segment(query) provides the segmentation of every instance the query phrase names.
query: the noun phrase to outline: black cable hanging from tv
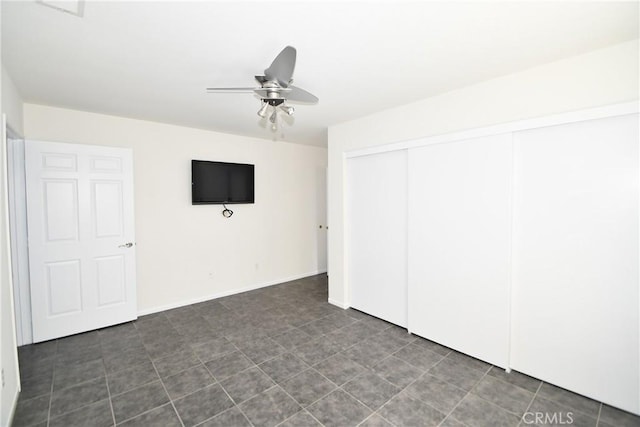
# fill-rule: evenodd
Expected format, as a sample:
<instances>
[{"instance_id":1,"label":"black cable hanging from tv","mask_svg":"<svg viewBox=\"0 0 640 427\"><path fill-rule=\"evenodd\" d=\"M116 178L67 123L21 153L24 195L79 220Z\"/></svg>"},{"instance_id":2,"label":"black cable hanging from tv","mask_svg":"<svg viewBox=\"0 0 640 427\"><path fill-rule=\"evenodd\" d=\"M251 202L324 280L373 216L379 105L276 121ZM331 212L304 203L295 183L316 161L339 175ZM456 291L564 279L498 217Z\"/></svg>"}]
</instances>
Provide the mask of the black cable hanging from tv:
<instances>
[{"instance_id":1,"label":"black cable hanging from tv","mask_svg":"<svg viewBox=\"0 0 640 427\"><path fill-rule=\"evenodd\" d=\"M224 211L223 209L222 214L225 218L229 218L233 215L233 211L227 208L225 203L224 205L223 203Z\"/></svg>"}]
</instances>

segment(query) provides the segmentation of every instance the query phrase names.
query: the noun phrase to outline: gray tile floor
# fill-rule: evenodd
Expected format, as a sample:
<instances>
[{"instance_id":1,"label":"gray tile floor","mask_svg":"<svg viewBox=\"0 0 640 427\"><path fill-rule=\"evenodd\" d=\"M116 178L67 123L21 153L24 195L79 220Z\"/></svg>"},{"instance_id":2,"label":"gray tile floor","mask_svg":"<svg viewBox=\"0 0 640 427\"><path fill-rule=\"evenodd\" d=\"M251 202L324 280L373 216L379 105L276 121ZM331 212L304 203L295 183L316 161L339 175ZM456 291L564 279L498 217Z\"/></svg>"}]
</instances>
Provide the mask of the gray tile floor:
<instances>
[{"instance_id":1,"label":"gray tile floor","mask_svg":"<svg viewBox=\"0 0 640 427\"><path fill-rule=\"evenodd\" d=\"M327 276L321 275L143 317L137 321L19 349L23 388L14 419L14 426L56 427L89 426L311 426L535 426L537 413L556 418L536 420L559 425L618 427L640 425L640 418L515 372L508 374L502 370L411 334L405 330L354 310L345 311L327 304Z\"/></svg>"}]
</instances>

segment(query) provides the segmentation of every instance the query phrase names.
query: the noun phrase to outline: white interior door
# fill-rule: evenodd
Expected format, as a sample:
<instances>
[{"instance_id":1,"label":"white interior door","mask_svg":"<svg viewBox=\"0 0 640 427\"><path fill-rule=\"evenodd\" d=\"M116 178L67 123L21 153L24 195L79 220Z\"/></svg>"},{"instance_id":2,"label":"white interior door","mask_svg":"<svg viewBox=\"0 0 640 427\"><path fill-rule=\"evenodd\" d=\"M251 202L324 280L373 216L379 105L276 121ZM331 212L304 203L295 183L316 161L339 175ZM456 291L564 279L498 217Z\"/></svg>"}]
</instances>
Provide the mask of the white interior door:
<instances>
[{"instance_id":1,"label":"white interior door","mask_svg":"<svg viewBox=\"0 0 640 427\"><path fill-rule=\"evenodd\" d=\"M348 160L348 187L347 214L348 242L347 262L351 307L404 327L407 325L407 187L406 150L352 158Z\"/></svg>"},{"instance_id":2,"label":"white interior door","mask_svg":"<svg viewBox=\"0 0 640 427\"><path fill-rule=\"evenodd\" d=\"M33 141L26 141L25 153L28 231L33 340L38 342L136 319L136 296L133 195L132 154L130 149Z\"/></svg>"},{"instance_id":3,"label":"white interior door","mask_svg":"<svg viewBox=\"0 0 640 427\"><path fill-rule=\"evenodd\" d=\"M639 273L638 148L638 114L529 130L515 133L515 194L513 264L514 302L513 311L512 368L634 413L640 413Z\"/></svg>"},{"instance_id":4,"label":"white interior door","mask_svg":"<svg viewBox=\"0 0 640 427\"><path fill-rule=\"evenodd\" d=\"M509 278L511 195L511 134L504 134L449 143L426 146L409 150L409 331L502 367L507 367L509 351Z\"/></svg>"}]
</instances>

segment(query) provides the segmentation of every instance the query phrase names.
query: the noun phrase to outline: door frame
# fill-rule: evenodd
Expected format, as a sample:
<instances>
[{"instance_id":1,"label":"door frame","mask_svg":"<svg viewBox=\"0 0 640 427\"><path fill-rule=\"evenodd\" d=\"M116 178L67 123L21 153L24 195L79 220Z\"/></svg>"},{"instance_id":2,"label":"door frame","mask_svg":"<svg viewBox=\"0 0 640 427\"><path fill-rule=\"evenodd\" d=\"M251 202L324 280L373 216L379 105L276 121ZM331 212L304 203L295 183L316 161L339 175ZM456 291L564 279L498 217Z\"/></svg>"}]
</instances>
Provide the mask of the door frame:
<instances>
[{"instance_id":1,"label":"door frame","mask_svg":"<svg viewBox=\"0 0 640 427\"><path fill-rule=\"evenodd\" d=\"M26 191L24 149L24 138L7 126L8 193L9 211L9 226L11 246L11 265L13 278L16 336L18 346L31 344L33 340L31 318L31 310L28 250L28 238L26 208Z\"/></svg>"}]
</instances>

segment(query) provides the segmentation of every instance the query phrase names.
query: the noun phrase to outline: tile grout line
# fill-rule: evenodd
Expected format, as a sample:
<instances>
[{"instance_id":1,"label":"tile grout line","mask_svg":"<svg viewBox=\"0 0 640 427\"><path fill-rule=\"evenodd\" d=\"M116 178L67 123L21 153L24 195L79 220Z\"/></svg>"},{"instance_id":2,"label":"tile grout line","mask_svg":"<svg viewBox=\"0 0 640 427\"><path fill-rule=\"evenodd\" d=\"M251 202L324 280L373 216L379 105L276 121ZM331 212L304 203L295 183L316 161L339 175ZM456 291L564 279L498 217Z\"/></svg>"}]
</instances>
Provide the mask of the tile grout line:
<instances>
[{"instance_id":1,"label":"tile grout line","mask_svg":"<svg viewBox=\"0 0 640 427\"><path fill-rule=\"evenodd\" d=\"M535 392L532 392L521 386L507 381L489 374L488 376L495 380L500 382L504 384L510 385L516 387L521 390L525 391L529 393L533 393L535 396ZM542 381L532 377L529 377L541 383L542 383ZM500 370L504 370L501 368L497 367L493 364L492 367L496 367ZM512 370L512 372L519 373L518 371ZM527 374L523 374L521 375L525 375ZM538 389L539 385L537 388Z\"/></svg>"},{"instance_id":2,"label":"tile grout line","mask_svg":"<svg viewBox=\"0 0 640 427\"><path fill-rule=\"evenodd\" d=\"M263 393L270 390L275 388L276 387L280 388L283 392L297 404L301 409L284 420L283 420L277 424L276 423L276 427L279 426L288 420L292 418L301 412L305 412L309 413L309 415L321 425L323 425L320 421L316 419L313 415L294 398L288 393L286 389L276 382L275 385L264 391ZM304 372L307 370L303 371Z\"/></svg>"},{"instance_id":3,"label":"tile grout line","mask_svg":"<svg viewBox=\"0 0 640 427\"><path fill-rule=\"evenodd\" d=\"M107 400L109 398L104 398L106 399L102 399L84 404L80 406L70 410L68 410L52 418L58 418L78 411L94 404L103 400ZM77 383L60 390L65 390L91 382L96 380L101 377L96 377L88 380ZM51 402L53 399L52 392L51 394ZM46 396L44 394L38 397ZM36 397L32 398L27 400L35 399ZM50 415L47 417L50 418ZM47 422L48 425L48 419ZM50 407L49 410L50 412Z\"/></svg>"},{"instance_id":4,"label":"tile grout line","mask_svg":"<svg viewBox=\"0 0 640 427\"><path fill-rule=\"evenodd\" d=\"M563 403L555 402L554 400L553 404L554 403L567 410L567 412L571 411L576 412L593 420L597 422L597 415L592 415L589 413ZM550 383L540 380L542 384L541 385L547 384L552 387L559 388L574 395L576 395L581 398L585 398L593 401L599 404L599 408L598 413L600 413L600 409L603 403L590 398L571 391L569 390L563 389ZM548 401L551 401L552 397L547 396L543 395L540 395L541 398Z\"/></svg>"},{"instance_id":5,"label":"tile grout line","mask_svg":"<svg viewBox=\"0 0 640 427\"><path fill-rule=\"evenodd\" d=\"M50 394L50 401L48 413L47 418L47 426L50 424L51 414L50 415L53 399L53 393L55 389L55 376L56 370L58 351L56 345L56 353L54 357L54 361L52 375L52 382ZM58 418L63 416L80 410L84 408L93 404L97 403L98 401L87 403L58 415L53 418ZM98 376L93 378L87 379L65 387L59 390L65 390L90 382L94 381L98 379Z\"/></svg>"},{"instance_id":6,"label":"tile grout line","mask_svg":"<svg viewBox=\"0 0 640 427\"><path fill-rule=\"evenodd\" d=\"M341 389L341 387L322 374L321 372L314 368L315 365L310 365L306 362L300 358L308 367L308 368L297 374L290 377L285 380L285 382L300 375L305 372L311 369L313 370L325 379L337 387L323 395L314 401L303 407L294 397L290 395L288 391L283 387L280 384L276 383L283 391L301 407L303 411L297 411L300 412L305 411L315 420L322 426L325 425L313 415L307 408L313 405L325 397L339 389ZM335 355L333 355L316 363L316 364L321 363L326 360L327 360Z\"/></svg>"},{"instance_id":7,"label":"tile grout line","mask_svg":"<svg viewBox=\"0 0 640 427\"><path fill-rule=\"evenodd\" d=\"M489 367L485 372L483 376L477 381L457 403L445 417L443 421L450 417L458 406L470 395L474 387L487 376L490 369Z\"/></svg>"},{"instance_id":8,"label":"tile grout line","mask_svg":"<svg viewBox=\"0 0 640 427\"><path fill-rule=\"evenodd\" d=\"M112 397L116 397L116 398L124 394L143 387L148 385L154 382L161 380L160 378L156 378L158 379L153 379L140 384L138 384L121 392L112 395Z\"/></svg>"},{"instance_id":9,"label":"tile grout line","mask_svg":"<svg viewBox=\"0 0 640 427\"><path fill-rule=\"evenodd\" d=\"M603 404L601 401L600 403L597 418L596 423L596 427L599 427L600 423L600 419L603 406Z\"/></svg>"},{"instance_id":10,"label":"tile grout line","mask_svg":"<svg viewBox=\"0 0 640 427\"><path fill-rule=\"evenodd\" d=\"M235 408L239 410L241 415L245 418L250 425L251 427L255 427L254 425L239 408L235 403L232 407L228 408L221 412L194 425L193 427L199 427L212 420L222 414L226 412L230 411Z\"/></svg>"},{"instance_id":11,"label":"tile grout line","mask_svg":"<svg viewBox=\"0 0 640 427\"><path fill-rule=\"evenodd\" d=\"M185 427L184 423L173 401L173 400L169 394L163 381L152 359L151 361L152 365L156 374L157 375L165 393L168 398L171 405L182 426L183 427ZM154 409L158 408L157 406L156 408L152 408Z\"/></svg>"},{"instance_id":12,"label":"tile grout line","mask_svg":"<svg viewBox=\"0 0 640 427\"><path fill-rule=\"evenodd\" d=\"M424 376L427 375L431 376L447 384L463 391L465 391L464 389L446 379L430 373L431 370L445 360L453 351L449 351L446 356L444 356L427 370L417 379L415 380L406 387L407 388ZM487 370L483 376L478 380L477 384L486 376L493 366L492 364ZM459 400L458 405L475 386L475 385ZM422 402L432 407L432 406L418 397L408 392L410 394ZM450 413L445 416L442 422L448 418ZM477 369L473 368L468 368L478 371L482 372ZM457 407L457 403L454 408ZM465 424L459 421L461 424ZM434 408L440 412L438 409Z\"/></svg>"},{"instance_id":13,"label":"tile grout line","mask_svg":"<svg viewBox=\"0 0 640 427\"><path fill-rule=\"evenodd\" d=\"M304 411L306 411L306 408L301 405L296 399L287 392L287 390L274 380L273 379L274 385L268 389L263 391L262 393L263 393L274 388L274 387L278 387L280 389L290 398L295 402L297 403L300 408L303 408L299 411L298 411L290 417L289 418L293 417L294 416L298 413ZM265 375L271 379L271 377L259 367L257 368ZM322 425L323 425L320 421L315 418L309 411L307 411L312 417ZM312 368L310 367L307 369L294 376L290 377L291 378L301 374L302 372L306 372L309 368L310 369ZM280 424L287 420L283 420ZM303 363L307 364L308 365L307 363L303 361ZM245 402L249 400L248 398Z\"/></svg>"},{"instance_id":14,"label":"tile grout line","mask_svg":"<svg viewBox=\"0 0 640 427\"><path fill-rule=\"evenodd\" d=\"M58 341L56 338L56 349L53 360L53 366L51 375L52 377L51 381L49 405L47 413L47 418L46 423L47 427L49 427L51 418L51 410L53 399L54 386L57 361L58 351Z\"/></svg>"},{"instance_id":15,"label":"tile grout line","mask_svg":"<svg viewBox=\"0 0 640 427\"><path fill-rule=\"evenodd\" d=\"M217 379L206 365L205 363L202 363L205 368L214 379L219 386L227 396L233 404L233 407L237 408L247 421L253 426L253 424L249 418L239 406L227 391L221 383L221 381ZM201 424L217 416L226 411L225 410L202 422ZM232 345L239 351L240 351L235 344L231 342ZM237 373L243 372L250 368L247 368ZM229 377L226 378L231 378L233 375ZM242 353L245 357L247 356ZM228 408L228 410L232 408Z\"/></svg>"},{"instance_id":16,"label":"tile grout line","mask_svg":"<svg viewBox=\"0 0 640 427\"><path fill-rule=\"evenodd\" d=\"M120 422L121 423L116 424L116 426L137 418L152 412L155 410L165 406L169 404L171 402L166 402L166 403L144 411L131 417L125 419Z\"/></svg>"},{"instance_id":17,"label":"tile grout line","mask_svg":"<svg viewBox=\"0 0 640 427\"><path fill-rule=\"evenodd\" d=\"M493 376L488 373L496 366L492 365L487 372L487 374L481 378L481 380L474 385L474 389L480 381L486 377L490 377L494 380L502 383L508 385L512 386L529 393L534 394L525 411L526 413L536 396L538 391L541 387L543 382L541 380L535 379L540 382L537 388L535 394L526 389L517 385ZM501 409L502 410L514 415L519 416L518 414L495 403L490 401L479 395L475 395L479 398ZM517 426L521 425L523 415L521 415L520 418L521 419Z\"/></svg>"},{"instance_id":18,"label":"tile grout line","mask_svg":"<svg viewBox=\"0 0 640 427\"><path fill-rule=\"evenodd\" d=\"M255 426L242 410L238 407L240 406L235 404L233 406L215 415L200 422L193 426L193 427L197 427L201 426L219 416L220 415L233 409L237 409L244 418L249 424L251 427L255 427Z\"/></svg>"},{"instance_id":19,"label":"tile grout line","mask_svg":"<svg viewBox=\"0 0 640 427\"><path fill-rule=\"evenodd\" d=\"M473 393L475 397L497 408L502 411L515 416L519 418L518 426L520 424L522 417L521 415L510 410L504 408L496 403L493 402L481 396L474 393Z\"/></svg>"},{"instance_id":20,"label":"tile grout line","mask_svg":"<svg viewBox=\"0 0 640 427\"><path fill-rule=\"evenodd\" d=\"M306 408L301 408L303 409L299 411L284 420L277 424L276 425L275 427L279 427L296 416L301 413L305 413L307 414L317 422L318 422L320 426L324 427L325 425L323 424L309 412Z\"/></svg>"},{"instance_id":21,"label":"tile grout line","mask_svg":"<svg viewBox=\"0 0 640 427\"><path fill-rule=\"evenodd\" d=\"M434 376L430 374L429 373L430 369L437 365L438 364L447 357L443 356L439 361L435 363L428 369L423 371L422 374L412 381L398 393L396 395L400 394L401 392L405 392L412 396L418 400L422 403L427 405L432 408L441 413L444 413L438 409L434 407L430 404L424 401L418 397L412 394L408 389L410 387L426 375L429 375ZM445 418L440 422L442 422L448 417L445 414ZM417 367L415 367L421 370L422 371L423 370ZM387 380L384 377L383 380ZM412 365L409 363L411 366L415 366L413 365ZM386 406L386 401L385 404Z\"/></svg>"},{"instance_id":22,"label":"tile grout line","mask_svg":"<svg viewBox=\"0 0 640 427\"><path fill-rule=\"evenodd\" d=\"M114 427L116 425L115 412L113 407L112 396L110 390L108 376L106 371L106 367L104 363L104 361L102 361L102 365L105 378L105 382L106 384L109 403L113 423Z\"/></svg>"},{"instance_id":23,"label":"tile grout line","mask_svg":"<svg viewBox=\"0 0 640 427\"><path fill-rule=\"evenodd\" d=\"M444 413L430 404L424 401L420 398L414 395L409 391L407 389L421 378L428 374L429 370L438 364L447 357L451 353L449 352L446 357L441 355L443 357L428 369L423 371L422 369L405 361L408 364L422 371L422 374L412 381L406 386L402 388L392 383L385 378L372 371L376 375L388 383L401 390L389 399L379 408L373 412L377 414L381 417L386 421L393 425L393 423L385 418L385 417L378 413L378 411L388 404L392 399L405 392L409 395L417 400L421 403L424 404L438 412L444 414ZM378 362L378 364L390 357L396 353L393 353L386 358ZM446 415L439 424L443 422L447 419L448 415ZM412 344L410 342L407 346Z\"/></svg>"},{"instance_id":24,"label":"tile grout line","mask_svg":"<svg viewBox=\"0 0 640 427\"><path fill-rule=\"evenodd\" d=\"M385 418L380 414L378 414L379 409L386 405L389 401L401 393L405 389L400 389L400 391L396 393L378 408L374 410L369 406L352 394L347 390L343 388L345 385L358 378L363 376L368 373L378 376L382 380L391 385L399 389L399 387L378 375L369 368L364 365L365 371L355 376L344 383L338 386L337 390L341 390L349 396L361 404L372 411L367 417L358 424L359 425L375 414L376 414L392 425L395 425ZM332 381L328 379L328 377L327 380Z\"/></svg>"},{"instance_id":25,"label":"tile grout line","mask_svg":"<svg viewBox=\"0 0 640 427\"><path fill-rule=\"evenodd\" d=\"M533 397L529 403L529 404L522 415L519 424L518 422L518 426L521 426L524 419L524 414L528 413L529 410L533 404L533 403L537 397L540 390L544 382L540 381L536 390Z\"/></svg>"},{"instance_id":26,"label":"tile grout line","mask_svg":"<svg viewBox=\"0 0 640 427\"><path fill-rule=\"evenodd\" d=\"M214 377L214 382L201 387L195 390L188 392L184 393L173 398L168 394L168 390L166 390L170 400L179 400L191 394L209 387L217 383ZM154 382L159 381L163 383L163 378L159 377L159 378L139 385L131 389L121 393L115 396L119 396L130 391L146 386ZM196 365L179 372L174 375L169 376L164 379L167 379L192 369L198 368L198 366Z\"/></svg>"},{"instance_id":27,"label":"tile grout line","mask_svg":"<svg viewBox=\"0 0 640 427\"><path fill-rule=\"evenodd\" d=\"M396 425L392 423L392 422L388 420L380 414L379 415L378 410L375 410L377 411L373 411L367 418L366 417L363 421L359 423L357 427L360 426L361 426L368 420L375 416L382 418L384 420L390 424L391 426L396 427ZM383 405L381 407L385 405L383 403Z\"/></svg>"},{"instance_id":28,"label":"tile grout line","mask_svg":"<svg viewBox=\"0 0 640 427\"><path fill-rule=\"evenodd\" d=\"M167 379L183 373L189 370L196 368L199 364L204 365L204 362L201 361L194 352L194 355L198 361L198 364L182 369L163 378ZM150 359L150 362L153 364L155 369L155 364L154 360ZM158 371L156 370L158 376L162 381L163 377L161 376L160 376ZM181 351L178 351L167 356L167 357L176 354L180 352ZM156 380L153 380L148 382L144 384L147 384ZM158 360L163 359L161 358L159 359L155 359ZM137 385L136 387L133 388L137 388Z\"/></svg>"},{"instance_id":29,"label":"tile grout line","mask_svg":"<svg viewBox=\"0 0 640 427\"><path fill-rule=\"evenodd\" d=\"M527 407L523 413L523 415L520 415L510 410L505 408L498 404L488 400L483 397L479 395L475 396L509 413L520 417L520 422L519 420L518 426L520 426L522 422L524 415L532 405L541 387L542 387L543 381L535 379L540 382ZM516 387L529 393L531 392L515 384L510 383L499 378L488 375L488 371L486 376L487 376L504 384L510 385ZM491 366L495 368L495 365ZM491 367L489 371L492 369Z\"/></svg>"},{"instance_id":30,"label":"tile grout line","mask_svg":"<svg viewBox=\"0 0 640 427\"><path fill-rule=\"evenodd\" d=\"M448 415L445 417L446 418L442 420L438 426L442 426L445 421L450 419L463 426L464 427L470 427L469 425L460 421L452 416Z\"/></svg>"},{"instance_id":31,"label":"tile grout line","mask_svg":"<svg viewBox=\"0 0 640 427\"><path fill-rule=\"evenodd\" d=\"M205 345L214 341L223 339L233 346L236 350L232 350L222 353L218 354L217 356L212 359L204 361L203 358L199 356L195 350L193 350L193 346L189 344L191 350L199 361L204 365L207 363L220 358L237 351L240 351L238 347L231 341L224 336L222 336L213 340L202 343L197 344L194 346L200 346Z\"/></svg>"}]
</instances>

